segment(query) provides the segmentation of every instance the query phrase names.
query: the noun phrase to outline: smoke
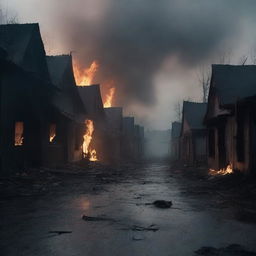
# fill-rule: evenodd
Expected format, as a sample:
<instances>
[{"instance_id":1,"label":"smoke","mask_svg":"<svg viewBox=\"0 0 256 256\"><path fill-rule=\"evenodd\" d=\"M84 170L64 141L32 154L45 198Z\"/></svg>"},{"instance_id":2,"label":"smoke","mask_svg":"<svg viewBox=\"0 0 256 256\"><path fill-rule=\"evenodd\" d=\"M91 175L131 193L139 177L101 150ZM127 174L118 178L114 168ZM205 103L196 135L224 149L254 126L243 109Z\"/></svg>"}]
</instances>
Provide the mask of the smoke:
<instances>
[{"instance_id":1,"label":"smoke","mask_svg":"<svg viewBox=\"0 0 256 256\"><path fill-rule=\"evenodd\" d=\"M59 25L63 28L63 32L66 36L65 41L71 49L75 49L76 55L83 64L88 66L92 60L96 59L100 64L101 68L97 78L99 82L113 79L117 84L120 102L128 104L135 101L149 105L155 103L155 94L153 82L153 78L167 57L177 56L183 65L190 67L210 56L220 45L223 41L233 34L238 28L237 13L222 1L188 0L139 0L119 0L98 1L86 3L91 7L86 6L85 1L74 1L75 13L65 8L60 12L65 15L59 18ZM102 2L106 3L98 10ZM233 25L236 20L236 26Z\"/></svg>"},{"instance_id":2,"label":"smoke","mask_svg":"<svg viewBox=\"0 0 256 256\"><path fill-rule=\"evenodd\" d=\"M110 81L114 81L117 88L116 105L123 105L128 108L139 105L144 106L142 113L146 113L146 108L151 108L156 104L161 107L161 98L158 97L159 85L161 81L165 84L161 95L171 95L176 99L175 91L191 96L196 91L184 83L191 83L191 71L206 61L211 59L213 55L220 51L224 45L233 46L240 41L242 28L247 25L248 34L253 31L254 36L254 12L256 5L256 1L250 0L241 1L237 0L147 0L47 0L43 1L35 0L25 0L22 6L18 0L8 0L9 6L13 6L20 13L24 13L23 21L29 21L29 16L33 17L33 21L39 21L48 46L51 45L51 53L64 49L73 51L73 55L84 67L88 67L96 59L100 66L95 82L103 83L103 90L107 88ZM177 63L176 67L172 66L166 69L165 65L173 59ZM164 111L159 107L158 114ZM180 79L175 75L179 74Z\"/></svg>"}]
</instances>

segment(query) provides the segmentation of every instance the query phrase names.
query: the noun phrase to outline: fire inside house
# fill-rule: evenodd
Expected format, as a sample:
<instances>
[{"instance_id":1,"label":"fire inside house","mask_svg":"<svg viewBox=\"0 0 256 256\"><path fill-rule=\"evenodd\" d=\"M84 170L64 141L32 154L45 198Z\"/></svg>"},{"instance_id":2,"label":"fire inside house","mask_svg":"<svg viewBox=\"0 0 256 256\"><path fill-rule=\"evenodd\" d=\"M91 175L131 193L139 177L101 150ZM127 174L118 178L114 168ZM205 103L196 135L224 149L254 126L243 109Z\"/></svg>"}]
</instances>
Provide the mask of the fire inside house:
<instances>
[{"instance_id":1,"label":"fire inside house","mask_svg":"<svg viewBox=\"0 0 256 256\"><path fill-rule=\"evenodd\" d=\"M22 146L23 144L23 138L24 126L23 122L16 122L15 125L15 146Z\"/></svg>"},{"instance_id":2,"label":"fire inside house","mask_svg":"<svg viewBox=\"0 0 256 256\"><path fill-rule=\"evenodd\" d=\"M84 157L89 159L91 161L97 161L97 154L96 150L92 148L91 143L93 138L94 128L94 124L92 120L87 119L85 122L86 126L86 131L83 137L84 138L83 145L83 151Z\"/></svg>"},{"instance_id":3,"label":"fire inside house","mask_svg":"<svg viewBox=\"0 0 256 256\"><path fill-rule=\"evenodd\" d=\"M77 86L82 87L89 86L87 87L91 86L96 75L97 70L98 72L99 65L97 61L93 61L90 66L91 67L86 68L82 68L79 64L77 60L73 65L74 74ZM93 120L91 119L86 119L85 122L85 133L83 136L83 157L88 159L91 161L98 161L97 152L98 151L94 148L92 146L95 139L95 125ZM115 88L111 87L105 97L104 106L104 108L108 108L112 107L112 104L115 93ZM112 80L111 84L112 86L113 82Z\"/></svg>"}]
</instances>

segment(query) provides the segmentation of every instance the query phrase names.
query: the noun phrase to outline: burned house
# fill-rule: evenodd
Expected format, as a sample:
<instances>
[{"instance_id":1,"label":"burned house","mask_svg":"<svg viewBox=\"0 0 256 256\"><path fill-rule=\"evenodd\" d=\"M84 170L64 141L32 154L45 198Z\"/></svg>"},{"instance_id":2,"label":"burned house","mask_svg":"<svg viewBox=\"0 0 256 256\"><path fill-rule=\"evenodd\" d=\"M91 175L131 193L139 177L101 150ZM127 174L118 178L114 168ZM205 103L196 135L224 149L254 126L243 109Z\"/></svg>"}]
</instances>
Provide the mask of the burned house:
<instances>
[{"instance_id":1,"label":"burned house","mask_svg":"<svg viewBox=\"0 0 256 256\"><path fill-rule=\"evenodd\" d=\"M79 95L75 81L72 64L72 55L59 55L57 56L46 56L50 77L52 82L57 88L53 95L51 105L51 110L48 115L48 125L50 128L50 132L48 148L48 154L44 157L47 164L53 165L64 163L77 161L81 160L83 155L82 150L85 118L86 112L85 107Z\"/></svg>"},{"instance_id":2,"label":"burned house","mask_svg":"<svg viewBox=\"0 0 256 256\"><path fill-rule=\"evenodd\" d=\"M0 128L1 138L0 142L1 166L1 171L7 171L21 169L31 166L37 166L43 164L43 157L46 151L48 134L47 127L45 126L49 104L51 100L51 93L55 90L50 83L49 75L45 55L44 45L42 41L38 24L12 24L8 25L0 25L0 68L0 81L1 91Z\"/></svg>"},{"instance_id":3,"label":"burned house","mask_svg":"<svg viewBox=\"0 0 256 256\"><path fill-rule=\"evenodd\" d=\"M104 161L108 154L109 149L107 146L107 139L106 135L107 133L106 122L106 118L100 91L100 84L86 86L76 86L80 97L87 112L86 118L91 125L93 129L93 134L92 139L90 145L92 152L97 152L97 156L99 160ZM85 128L85 130L89 127Z\"/></svg>"},{"instance_id":4,"label":"burned house","mask_svg":"<svg viewBox=\"0 0 256 256\"><path fill-rule=\"evenodd\" d=\"M238 170L242 172L252 172L256 166L255 154L256 150L256 117L255 113L256 105L256 65L250 65L234 66L232 65L212 65L212 74L208 102L207 112L205 118L205 122L209 130L208 135L208 150L209 154L208 159L209 168L216 170L224 169L228 166L234 170Z\"/></svg>"},{"instance_id":5,"label":"burned house","mask_svg":"<svg viewBox=\"0 0 256 256\"><path fill-rule=\"evenodd\" d=\"M199 103L184 101L183 104L182 121L180 139L180 157L182 162L187 165L201 165L206 164L207 160L207 132L206 128L203 123L206 111L207 105L206 103Z\"/></svg>"},{"instance_id":6,"label":"burned house","mask_svg":"<svg viewBox=\"0 0 256 256\"><path fill-rule=\"evenodd\" d=\"M123 117L123 127L122 142L121 149L122 159L127 161L131 160L132 162L135 158L135 150L134 152L135 144L135 132L134 128L135 124L134 121L134 117Z\"/></svg>"},{"instance_id":7,"label":"burned house","mask_svg":"<svg viewBox=\"0 0 256 256\"><path fill-rule=\"evenodd\" d=\"M110 162L119 162L121 159L121 143L122 139L123 123L123 117L122 113L123 111L121 107L111 107L109 108L105 108L107 127L107 145L109 145L109 152L106 157L108 157L107 161Z\"/></svg>"},{"instance_id":8,"label":"burned house","mask_svg":"<svg viewBox=\"0 0 256 256\"><path fill-rule=\"evenodd\" d=\"M144 157L144 127L139 125L135 125L134 129L135 131L135 150L134 148L135 155L135 159L138 161L143 159Z\"/></svg>"},{"instance_id":9,"label":"burned house","mask_svg":"<svg viewBox=\"0 0 256 256\"><path fill-rule=\"evenodd\" d=\"M180 139L181 127L181 123L179 122L174 122L172 123L171 134L171 159L172 161L176 161L180 160Z\"/></svg>"}]
</instances>

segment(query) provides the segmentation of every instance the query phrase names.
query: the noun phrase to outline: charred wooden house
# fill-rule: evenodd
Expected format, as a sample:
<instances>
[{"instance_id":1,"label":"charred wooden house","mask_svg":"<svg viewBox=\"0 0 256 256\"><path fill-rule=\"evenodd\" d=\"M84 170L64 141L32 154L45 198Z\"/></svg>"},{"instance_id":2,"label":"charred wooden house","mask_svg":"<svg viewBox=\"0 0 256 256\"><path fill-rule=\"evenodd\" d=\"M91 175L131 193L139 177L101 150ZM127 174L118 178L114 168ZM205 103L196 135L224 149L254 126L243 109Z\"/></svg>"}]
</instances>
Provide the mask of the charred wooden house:
<instances>
[{"instance_id":1,"label":"charred wooden house","mask_svg":"<svg viewBox=\"0 0 256 256\"><path fill-rule=\"evenodd\" d=\"M43 164L43 157L47 149L49 131L46 122L52 94L56 89L51 85L46 60L44 46L42 41L38 24L12 24L8 25L0 25L0 46L1 50L0 59L1 63L0 74L1 97L0 118L0 133L1 141L0 139L1 170L10 171L10 170L23 169L29 166L37 166Z\"/></svg>"},{"instance_id":2,"label":"charred wooden house","mask_svg":"<svg viewBox=\"0 0 256 256\"><path fill-rule=\"evenodd\" d=\"M139 125L135 125L135 156L135 160L139 161L139 160L143 159L144 155L144 127Z\"/></svg>"},{"instance_id":3,"label":"charred wooden house","mask_svg":"<svg viewBox=\"0 0 256 256\"><path fill-rule=\"evenodd\" d=\"M45 158L47 164L58 164L77 161L81 160L83 155L82 150L84 129L86 114L86 109L79 95L75 81L72 64L72 55L60 55L58 56L47 56L47 62L51 80L57 89L53 95L51 110L48 116L48 124L50 131L48 153Z\"/></svg>"},{"instance_id":4,"label":"charred wooden house","mask_svg":"<svg viewBox=\"0 0 256 256\"><path fill-rule=\"evenodd\" d=\"M181 127L180 142L181 152L180 150L181 156L181 160L184 164L189 165L202 165L207 163L207 132L206 128L203 123L206 111L207 105L206 103L199 103L184 101L183 104L182 123Z\"/></svg>"},{"instance_id":5,"label":"charred wooden house","mask_svg":"<svg viewBox=\"0 0 256 256\"><path fill-rule=\"evenodd\" d=\"M180 160L180 139L181 127L181 123L179 122L174 122L172 123L171 134L171 159L172 161L176 161Z\"/></svg>"},{"instance_id":6,"label":"charred wooden house","mask_svg":"<svg viewBox=\"0 0 256 256\"><path fill-rule=\"evenodd\" d=\"M108 159L105 159L109 162L119 162L121 159L121 144L122 140L123 122L123 111L121 107L109 107L111 108L106 108L104 109L106 114L107 128L107 145L109 145L109 152L107 155Z\"/></svg>"},{"instance_id":7,"label":"charred wooden house","mask_svg":"<svg viewBox=\"0 0 256 256\"><path fill-rule=\"evenodd\" d=\"M77 86L80 97L87 112L87 120L93 121L93 137L91 142L90 147L97 152L97 156L101 161L105 161L109 153L109 150L107 146L107 138L106 117L104 109L100 89L99 83L94 85L86 86ZM85 130L87 129L85 126Z\"/></svg>"},{"instance_id":8,"label":"charred wooden house","mask_svg":"<svg viewBox=\"0 0 256 256\"><path fill-rule=\"evenodd\" d=\"M256 93L256 65L250 65L234 66L232 65L212 65L212 74L209 94L207 112L205 118L205 122L209 130L208 140L209 150L208 148L209 155L208 159L209 167L216 170L224 169L228 166L235 170L249 173L256 169L256 159L255 155L256 149Z\"/></svg>"},{"instance_id":9,"label":"charred wooden house","mask_svg":"<svg viewBox=\"0 0 256 256\"><path fill-rule=\"evenodd\" d=\"M125 160L134 160L135 156L134 152L135 142L135 133L134 128L135 124L134 121L134 117L123 117L123 127L122 144L121 149L122 159Z\"/></svg>"}]
</instances>

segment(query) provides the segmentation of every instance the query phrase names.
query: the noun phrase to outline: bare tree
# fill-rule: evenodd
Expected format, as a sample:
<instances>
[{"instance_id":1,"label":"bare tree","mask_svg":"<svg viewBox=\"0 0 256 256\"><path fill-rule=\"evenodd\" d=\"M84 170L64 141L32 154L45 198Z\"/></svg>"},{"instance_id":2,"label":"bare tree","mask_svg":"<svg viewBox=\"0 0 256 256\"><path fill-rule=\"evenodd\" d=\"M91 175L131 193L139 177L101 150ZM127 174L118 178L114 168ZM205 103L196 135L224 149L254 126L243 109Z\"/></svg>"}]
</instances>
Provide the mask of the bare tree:
<instances>
[{"instance_id":1,"label":"bare tree","mask_svg":"<svg viewBox=\"0 0 256 256\"><path fill-rule=\"evenodd\" d=\"M211 73L210 69L204 66L202 67L201 67L197 75L198 77L199 86L200 86L202 93L202 100L203 102L207 102L208 96L210 85Z\"/></svg>"},{"instance_id":2,"label":"bare tree","mask_svg":"<svg viewBox=\"0 0 256 256\"><path fill-rule=\"evenodd\" d=\"M242 55L244 56L241 56L238 62L239 65L245 65L248 59L248 56L246 55Z\"/></svg>"},{"instance_id":3,"label":"bare tree","mask_svg":"<svg viewBox=\"0 0 256 256\"><path fill-rule=\"evenodd\" d=\"M174 109L176 117L176 120L179 122L183 121L181 120L182 118L182 103L179 101L175 104Z\"/></svg>"}]
</instances>

